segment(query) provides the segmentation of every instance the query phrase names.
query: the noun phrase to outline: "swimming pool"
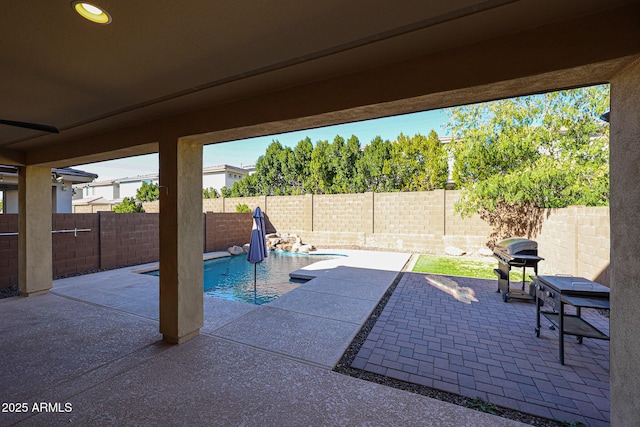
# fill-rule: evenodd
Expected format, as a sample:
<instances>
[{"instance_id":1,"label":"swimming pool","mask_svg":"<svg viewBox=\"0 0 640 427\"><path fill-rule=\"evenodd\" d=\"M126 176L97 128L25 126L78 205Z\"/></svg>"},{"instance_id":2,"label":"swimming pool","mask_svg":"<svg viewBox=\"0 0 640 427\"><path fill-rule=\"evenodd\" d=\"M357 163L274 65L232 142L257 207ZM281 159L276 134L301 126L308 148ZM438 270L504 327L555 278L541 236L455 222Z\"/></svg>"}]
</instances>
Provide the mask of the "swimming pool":
<instances>
[{"instance_id":1,"label":"swimming pool","mask_svg":"<svg viewBox=\"0 0 640 427\"><path fill-rule=\"evenodd\" d=\"M299 286L303 281L291 279L289 273L319 261L335 258L339 255L310 255L287 252L280 252L272 251L262 263L257 264L257 275L256 288L254 294L254 266L246 260L246 255L224 257L204 261L204 295L236 301L242 301L257 305L261 305L271 301ZM159 276L160 271L156 270L144 274Z\"/></svg>"}]
</instances>

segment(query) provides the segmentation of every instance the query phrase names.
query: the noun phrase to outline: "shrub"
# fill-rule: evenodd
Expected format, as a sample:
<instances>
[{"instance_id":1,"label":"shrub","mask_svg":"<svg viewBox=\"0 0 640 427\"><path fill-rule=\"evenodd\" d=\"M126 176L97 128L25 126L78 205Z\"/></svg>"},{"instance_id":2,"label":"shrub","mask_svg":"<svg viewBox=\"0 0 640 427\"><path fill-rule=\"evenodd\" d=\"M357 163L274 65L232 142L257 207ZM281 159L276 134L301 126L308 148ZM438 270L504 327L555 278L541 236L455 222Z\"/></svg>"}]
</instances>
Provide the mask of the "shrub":
<instances>
[{"instance_id":1,"label":"shrub","mask_svg":"<svg viewBox=\"0 0 640 427\"><path fill-rule=\"evenodd\" d=\"M134 198L125 197L122 202L117 205L113 207L113 211L117 213L145 213L144 209L140 203L136 202Z\"/></svg>"},{"instance_id":2,"label":"shrub","mask_svg":"<svg viewBox=\"0 0 640 427\"><path fill-rule=\"evenodd\" d=\"M251 208L250 210L247 204L239 204L237 205L236 206L236 212L243 213L245 213L252 212Z\"/></svg>"},{"instance_id":3,"label":"shrub","mask_svg":"<svg viewBox=\"0 0 640 427\"><path fill-rule=\"evenodd\" d=\"M137 200L146 202L159 200L159 186L160 185L146 182L143 182L140 188L137 190L136 197Z\"/></svg>"},{"instance_id":4,"label":"shrub","mask_svg":"<svg viewBox=\"0 0 640 427\"><path fill-rule=\"evenodd\" d=\"M208 187L210 188L203 188L203 198L208 199L215 198L219 198L220 196L219 192L214 188L212 187Z\"/></svg>"}]
</instances>

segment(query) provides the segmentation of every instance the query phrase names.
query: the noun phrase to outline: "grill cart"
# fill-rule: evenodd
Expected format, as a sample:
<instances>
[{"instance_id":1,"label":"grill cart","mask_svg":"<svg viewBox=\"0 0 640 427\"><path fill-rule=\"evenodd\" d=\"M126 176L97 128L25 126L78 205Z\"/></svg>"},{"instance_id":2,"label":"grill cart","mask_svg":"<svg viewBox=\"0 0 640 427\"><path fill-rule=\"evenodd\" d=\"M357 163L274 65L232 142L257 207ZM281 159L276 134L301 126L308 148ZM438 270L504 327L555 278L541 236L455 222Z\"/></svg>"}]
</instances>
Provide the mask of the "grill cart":
<instances>
[{"instance_id":1,"label":"grill cart","mask_svg":"<svg viewBox=\"0 0 640 427\"><path fill-rule=\"evenodd\" d=\"M535 287L529 285L529 289L525 291L525 271L527 267L533 268L537 276L537 263L544 259L538 256L537 242L527 239L514 237L500 241L494 248L493 255L498 261L498 268L493 270L498 279L498 288L497 292L502 292L504 302L507 302L511 298L531 301L535 301ZM512 289L509 274L512 267L522 267L522 281L521 285Z\"/></svg>"},{"instance_id":2,"label":"grill cart","mask_svg":"<svg viewBox=\"0 0 640 427\"><path fill-rule=\"evenodd\" d=\"M564 335L571 335L576 336L577 342L582 345L583 338L609 340L609 336L582 318L582 309L589 309L610 310L609 296L610 292L609 288L582 277L576 277L568 275L558 275L554 276L532 276L533 284L537 289L536 325L535 329L536 337L540 337L541 325L540 316L541 314L551 322L550 329L559 328L559 362L564 365ZM567 305L575 307L575 314L564 313Z\"/></svg>"}]
</instances>

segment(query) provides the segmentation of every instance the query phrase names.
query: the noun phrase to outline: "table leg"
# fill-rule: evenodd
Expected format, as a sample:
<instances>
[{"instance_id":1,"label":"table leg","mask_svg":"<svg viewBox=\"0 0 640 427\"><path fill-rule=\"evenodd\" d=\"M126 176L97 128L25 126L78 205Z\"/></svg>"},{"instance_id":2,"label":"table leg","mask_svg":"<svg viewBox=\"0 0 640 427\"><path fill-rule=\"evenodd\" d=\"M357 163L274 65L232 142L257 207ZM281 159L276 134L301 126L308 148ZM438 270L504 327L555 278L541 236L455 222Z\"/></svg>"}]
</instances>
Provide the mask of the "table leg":
<instances>
[{"instance_id":1,"label":"table leg","mask_svg":"<svg viewBox=\"0 0 640 427\"><path fill-rule=\"evenodd\" d=\"M536 296L535 300L536 306L536 324L535 331L536 337L539 337L540 335L541 324L540 319L540 305L541 301L540 300L538 291L536 291Z\"/></svg>"},{"instance_id":2,"label":"table leg","mask_svg":"<svg viewBox=\"0 0 640 427\"><path fill-rule=\"evenodd\" d=\"M576 313L578 318L581 318L581 307L579 306L577 307L576 308ZM583 337L581 336L577 336L576 339L579 345L583 343Z\"/></svg>"},{"instance_id":3,"label":"table leg","mask_svg":"<svg viewBox=\"0 0 640 427\"><path fill-rule=\"evenodd\" d=\"M560 300L559 321L559 357L561 365L564 365L564 303Z\"/></svg>"}]
</instances>

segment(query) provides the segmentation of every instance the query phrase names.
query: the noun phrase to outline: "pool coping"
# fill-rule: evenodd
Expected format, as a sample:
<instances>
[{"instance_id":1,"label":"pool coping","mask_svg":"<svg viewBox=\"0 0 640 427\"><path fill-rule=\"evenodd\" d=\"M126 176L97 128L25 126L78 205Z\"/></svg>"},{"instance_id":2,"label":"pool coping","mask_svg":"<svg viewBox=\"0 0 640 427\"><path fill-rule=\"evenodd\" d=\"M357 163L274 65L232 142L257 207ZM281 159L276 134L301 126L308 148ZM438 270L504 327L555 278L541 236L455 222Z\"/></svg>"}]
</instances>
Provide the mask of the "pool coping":
<instances>
[{"instance_id":1,"label":"pool coping","mask_svg":"<svg viewBox=\"0 0 640 427\"><path fill-rule=\"evenodd\" d=\"M155 262L150 265L144 263L145 267L138 269L131 269L129 272L139 274L144 274L149 272L159 270L159 262ZM227 251L217 251L215 252L209 252L203 254L203 261L220 258L233 256Z\"/></svg>"}]
</instances>

